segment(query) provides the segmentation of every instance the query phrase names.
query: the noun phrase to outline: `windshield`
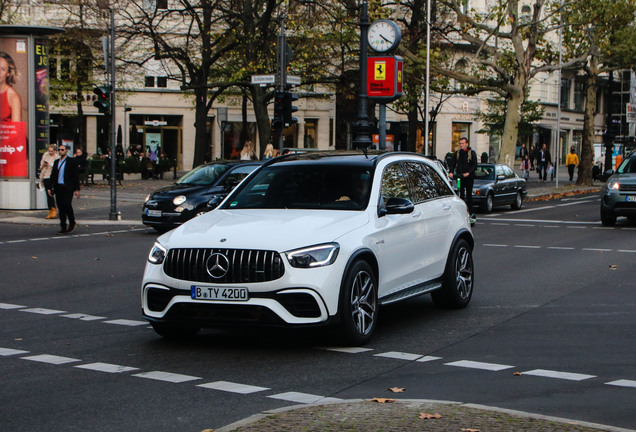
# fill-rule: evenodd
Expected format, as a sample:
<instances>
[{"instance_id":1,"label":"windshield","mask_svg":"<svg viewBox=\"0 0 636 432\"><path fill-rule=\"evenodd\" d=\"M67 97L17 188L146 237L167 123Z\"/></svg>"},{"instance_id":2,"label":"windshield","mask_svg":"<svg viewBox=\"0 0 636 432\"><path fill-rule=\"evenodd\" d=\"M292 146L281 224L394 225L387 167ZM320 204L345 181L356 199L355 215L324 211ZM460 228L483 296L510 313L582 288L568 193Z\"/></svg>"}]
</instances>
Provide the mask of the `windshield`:
<instances>
[{"instance_id":1,"label":"windshield","mask_svg":"<svg viewBox=\"0 0 636 432\"><path fill-rule=\"evenodd\" d=\"M259 172L238 190L236 194L226 203L225 208L234 209L314 209L337 210L362 210L367 207L371 187L372 173L370 168L346 165L291 164L289 165L274 165L266 167Z\"/></svg>"},{"instance_id":2,"label":"windshield","mask_svg":"<svg viewBox=\"0 0 636 432\"><path fill-rule=\"evenodd\" d=\"M490 180L494 180L495 178L495 170L493 165L478 165L475 172L475 179Z\"/></svg>"},{"instance_id":3,"label":"windshield","mask_svg":"<svg viewBox=\"0 0 636 432\"><path fill-rule=\"evenodd\" d=\"M211 165L202 165L192 170L177 181L178 184L210 185L214 183L220 176L230 168L230 165L216 164Z\"/></svg>"},{"instance_id":4,"label":"windshield","mask_svg":"<svg viewBox=\"0 0 636 432\"><path fill-rule=\"evenodd\" d=\"M636 157L631 157L624 159L622 163L618 169L617 170L618 173L636 173Z\"/></svg>"}]
</instances>

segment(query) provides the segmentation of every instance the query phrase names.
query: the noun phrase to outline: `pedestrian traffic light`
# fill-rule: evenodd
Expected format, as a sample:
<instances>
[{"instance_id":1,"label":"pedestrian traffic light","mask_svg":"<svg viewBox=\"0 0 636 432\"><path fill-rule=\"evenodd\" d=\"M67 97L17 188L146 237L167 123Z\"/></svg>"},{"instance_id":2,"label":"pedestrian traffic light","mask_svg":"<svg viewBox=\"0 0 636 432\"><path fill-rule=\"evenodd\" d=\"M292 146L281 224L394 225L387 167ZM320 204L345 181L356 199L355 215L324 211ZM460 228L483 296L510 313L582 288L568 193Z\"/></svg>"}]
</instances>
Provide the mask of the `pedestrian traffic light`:
<instances>
[{"instance_id":1,"label":"pedestrian traffic light","mask_svg":"<svg viewBox=\"0 0 636 432\"><path fill-rule=\"evenodd\" d=\"M286 93L278 91L275 95L274 106L274 118L272 122L272 128L277 129L282 129L284 125L283 118L285 94Z\"/></svg>"},{"instance_id":2,"label":"pedestrian traffic light","mask_svg":"<svg viewBox=\"0 0 636 432\"><path fill-rule=\"evenodd\" d=\"M283 119L286 126L289 126L293 124L298 122L297 118L292 116L292 113L299 111L297 107L293 105L294 101L298 100L298 96L290 92L284 92L284 100Z\"/></svg>"},{"instance_id":3,"label":"pedestrian traffic light","mask_svg":"<svg viewBox=\"0 0 636 432\"><path fill-rule=\"evenodd\" d=\"M111 100L110 102L112 87L106 85L104 86L97 86L93 89L93 93L97 96L97 100L95 101L93 105L98 108L99 112L110 116L111 110Z\"/></svg>"}]
</instances>

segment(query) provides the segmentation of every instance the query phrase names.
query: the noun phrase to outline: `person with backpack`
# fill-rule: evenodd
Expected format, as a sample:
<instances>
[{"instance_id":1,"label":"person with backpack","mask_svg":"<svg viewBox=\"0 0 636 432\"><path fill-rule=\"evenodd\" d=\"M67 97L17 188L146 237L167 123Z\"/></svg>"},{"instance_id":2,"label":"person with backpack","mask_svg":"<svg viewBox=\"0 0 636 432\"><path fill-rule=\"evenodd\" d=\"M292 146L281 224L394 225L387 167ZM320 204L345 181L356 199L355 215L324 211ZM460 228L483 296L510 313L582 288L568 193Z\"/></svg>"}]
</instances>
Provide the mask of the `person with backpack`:
<instances>
[{"instance_id":1,"label":"person with backpack","mask_svg":"<svg viewBox=\"0 0 636 432\"><path fill-rule=\"evenodd\" d=\"M472 192L477 164L477 156L474 150L470 148L467 138L463 137L459 140L460 149L453 153L449 165L449 178L458 180L458 191L460 196L467 204L471 220L471 224L474 224L476 218L473 212Z\"/></svg>"}]
</instances>

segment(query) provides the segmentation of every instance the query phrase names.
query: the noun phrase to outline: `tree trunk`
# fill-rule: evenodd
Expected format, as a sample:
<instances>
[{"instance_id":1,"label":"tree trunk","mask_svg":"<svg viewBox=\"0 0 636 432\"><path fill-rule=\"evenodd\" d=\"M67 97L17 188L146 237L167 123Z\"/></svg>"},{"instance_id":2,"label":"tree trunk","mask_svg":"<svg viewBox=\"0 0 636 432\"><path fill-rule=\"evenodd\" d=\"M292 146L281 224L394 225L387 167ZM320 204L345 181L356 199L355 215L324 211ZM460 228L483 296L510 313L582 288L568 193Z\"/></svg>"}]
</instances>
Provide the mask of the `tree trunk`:
<instances>
[{"instance_id":1,"label":"tree trunk","mask_svg":"<svg viewBox=\"0 0 636 432\"><path fill-rule=\"evenodd\" d=\"M193 168L204 163L207 149L209 145L207 137L207 117L208 113L207 100L207 88L204 86L197 86L195 89L196 104L195 102L195 142L194 149Z\"/></svg>"},{"instance_id":2,"label":"tree trunk","mask_svg":"<svg viewBox=\"0 0 636 432\"><path fill-rule=\"evenodd\" d=\"M581 155L579 163L578 175L576 185L582 185L591 186L593 182L593 177L592 173L593 167L593 162L594 124L594 118L596 113L597 91L597 76L594 72L587 75L587 85L582 142Z\"/></svg>"},{"instance_id":3,"label":"tree trunk","mask_svg":"<svg viewBox=\"0 0 636 432\"><path fill-rule=\"evenodd\" d=\"M511 167L514 166L515 156L519 130L519 125L521 117L521 106L524 100L523 92L513 92L507 100L506 110L507 108L507 114L505 118L504 128L501 141L501 146L498 161L499 163L503 163Z\"/></svg>"}]
</instances>

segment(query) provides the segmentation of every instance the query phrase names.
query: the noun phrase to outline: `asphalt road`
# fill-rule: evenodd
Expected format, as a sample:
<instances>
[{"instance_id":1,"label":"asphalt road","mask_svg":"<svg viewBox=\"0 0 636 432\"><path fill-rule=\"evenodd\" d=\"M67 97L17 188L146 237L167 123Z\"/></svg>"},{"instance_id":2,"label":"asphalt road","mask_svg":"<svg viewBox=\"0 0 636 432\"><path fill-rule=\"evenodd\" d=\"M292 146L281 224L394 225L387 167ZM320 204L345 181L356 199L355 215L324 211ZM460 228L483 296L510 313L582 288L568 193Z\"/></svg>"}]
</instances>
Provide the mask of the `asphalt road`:
<instances>
[{"instance_id":1,"label":"asphalt road","mask_svg":"<svg viewBox=\"0 0 636 432\"><path fill-rule=\"evenodd\" d=\"M636 257L636 227L621 219L614 229L600 226L597 195L525 204L522 211L499 211L477 217L475 258L477 277L474 299L466 310L454 311L436 309L427 296L382 309L377 335L365 349L333 347L330 332L318 330L287 331L277 330L204 330L194 341L168 342L158 337L140 317L139 288L146 255L156 236L151 229L123 226L84 226L73 236L57 237L53 226L0 224L0 380L0 429L17 432L41 429L72 431L198 431L215 428L268 409L329 398L345 399L382 397L436 399L469 402L636 429L636 362L633 262ZM389 387L405 388L404 393L391 393Z\"/></svg>"}]
</instances>

